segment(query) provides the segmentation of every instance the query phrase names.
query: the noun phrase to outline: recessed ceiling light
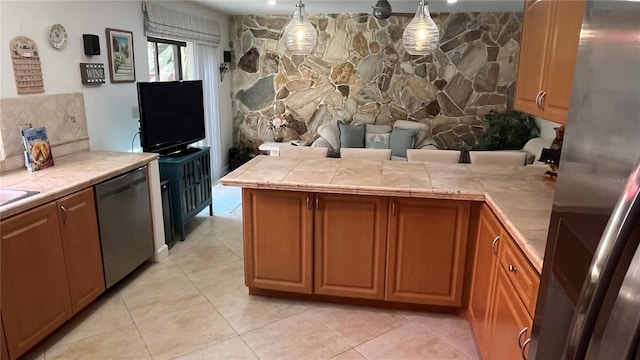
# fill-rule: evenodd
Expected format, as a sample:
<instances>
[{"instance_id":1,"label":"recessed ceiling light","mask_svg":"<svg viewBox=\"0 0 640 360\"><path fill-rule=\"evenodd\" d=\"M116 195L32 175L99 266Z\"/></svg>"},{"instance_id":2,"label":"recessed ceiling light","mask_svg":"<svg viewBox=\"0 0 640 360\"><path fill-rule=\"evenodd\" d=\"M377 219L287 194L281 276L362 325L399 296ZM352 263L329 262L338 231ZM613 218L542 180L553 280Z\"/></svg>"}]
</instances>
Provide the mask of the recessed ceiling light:
<instances>
[{"instance_id":1,"label":"recessed ceiling light","mask_svg":"<svg viewBox=\"0 0 640 360\"><path fill-rule=\"evenodd\" d=\"M268 0L267 3L269 5L274 5L276 4L276 0Z\"/></svg>"},{"instance_id":2,"label":"recessed ceiling light","mask_svg":"<svg viewBox=\"0 0 640 360\"><path fill-rule=\"evenodd\" d=\"M447 0L448 5L449 4L452 4L457 2L457 0Z\"/></svg>"}]
</instances>

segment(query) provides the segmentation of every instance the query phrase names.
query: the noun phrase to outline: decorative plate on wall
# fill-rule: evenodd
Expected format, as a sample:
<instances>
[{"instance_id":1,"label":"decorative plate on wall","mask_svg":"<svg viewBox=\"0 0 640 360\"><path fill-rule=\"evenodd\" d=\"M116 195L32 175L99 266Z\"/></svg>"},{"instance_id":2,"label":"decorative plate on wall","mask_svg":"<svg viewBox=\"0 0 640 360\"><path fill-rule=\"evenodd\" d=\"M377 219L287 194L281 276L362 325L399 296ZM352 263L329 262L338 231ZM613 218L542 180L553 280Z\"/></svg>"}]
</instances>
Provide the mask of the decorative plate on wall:
<instances>
[{"instance_id":1,"label":"decorative plate on wall","mask_svg":"<svg viewBox=\"0 0 640 360\"><path fill-rule=\"evenodd\" d=\"M66 30L63 25L59 24L54 24L51 28L49 34L49 41L52 46L57 49L61 49L65 47L67 43L68 34Z\"/></svg>"},{"instance_id":2,"label":"decorative plate on wall","mask_svg":"<svg viewBox=\"0 0 640 360\"><path fill-rule=\"evenodd\" d=\"M18 94L22 94L39 93L44 92L42 72L38 48L35 42L31 39L25 36L17 36L10 41L10 50L13 66L17 90Z\"/></svg>"}]
</instances>

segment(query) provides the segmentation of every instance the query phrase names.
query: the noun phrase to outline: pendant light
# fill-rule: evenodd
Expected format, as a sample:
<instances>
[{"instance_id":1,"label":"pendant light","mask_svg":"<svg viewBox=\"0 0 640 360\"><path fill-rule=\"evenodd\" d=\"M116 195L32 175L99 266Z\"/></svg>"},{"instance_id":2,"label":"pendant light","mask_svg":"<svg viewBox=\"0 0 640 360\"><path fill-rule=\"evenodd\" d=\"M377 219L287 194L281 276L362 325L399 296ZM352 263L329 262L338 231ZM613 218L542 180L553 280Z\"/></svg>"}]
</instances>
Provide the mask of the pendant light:
<instances>
[{"instance_id":1,"label":"pendant light","mask_svg":"<svg viewBox=\"0 0 640 360\"><path fill-rule=\"evenodd\" d=\"M292 55L307 55L312 53L316 47L318 38L316 30L311 23L305 16L304 11L304 5L301 0L296 6L296 10L293 16L293 18L285 28L282 37L285 47Z\"/></svg>"},{"instance_id":2,"label":"pendant light","mask_svg":"<svg viewBox=\"0 0 640 360\"><path fill-rule=\"evenodd\" d=\"M405 50L412 55L427 55L432 53L438 47L439 41L439 31L437 26L431 18L428 7L428 3L423 0L421 0L419 4L418 9L415 16L405 29L403 35L403 42Z\"/></svg>"}]
</instances>

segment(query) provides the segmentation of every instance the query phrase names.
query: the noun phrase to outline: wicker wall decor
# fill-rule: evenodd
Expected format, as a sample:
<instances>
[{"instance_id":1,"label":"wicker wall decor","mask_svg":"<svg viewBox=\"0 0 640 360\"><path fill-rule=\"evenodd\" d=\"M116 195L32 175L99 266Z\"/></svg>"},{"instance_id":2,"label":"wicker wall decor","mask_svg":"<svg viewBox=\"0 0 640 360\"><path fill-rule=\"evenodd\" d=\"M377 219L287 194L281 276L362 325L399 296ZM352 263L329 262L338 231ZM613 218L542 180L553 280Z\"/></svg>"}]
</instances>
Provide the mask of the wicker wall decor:
<instances>
[{"instance_id":1,"label":"wicker wall decor","mask_svg":"<svg viewBox=\"0 0 640 360\"><path fill-rule=\"evenodd\" d=\"M18 94L23 94L40 93L44 92L41 64L37 44L30 38L23 36L17 36L10 41L10 51L12 60L17 91Z\"/></svg>"}]
</instances>

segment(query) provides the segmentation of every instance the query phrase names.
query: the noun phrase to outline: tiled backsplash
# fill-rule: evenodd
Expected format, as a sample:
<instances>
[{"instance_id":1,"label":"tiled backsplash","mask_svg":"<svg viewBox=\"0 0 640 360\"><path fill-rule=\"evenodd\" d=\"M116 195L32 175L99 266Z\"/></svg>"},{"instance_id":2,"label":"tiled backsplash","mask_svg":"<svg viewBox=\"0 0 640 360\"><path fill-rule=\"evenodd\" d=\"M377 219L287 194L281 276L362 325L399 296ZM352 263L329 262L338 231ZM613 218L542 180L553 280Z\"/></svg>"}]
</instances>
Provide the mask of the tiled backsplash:
<instances>
[{"instance_id":1,"label":"tiled backsplash","mask_svg":"<svg viewBox=\"0 0 640 360\"><path fill-rule=\"evenodd\" d=\"M5 171L22 167L24 163L23 156L24 149L20 132L20 126L29 123L34 127L46 127L49 141L52 146L54 157L65 155L71 152L84 150L88 149L88 133L83 94L79 93L33 96L0 99L0 170Z\"/></svg>"}]
</instances>

